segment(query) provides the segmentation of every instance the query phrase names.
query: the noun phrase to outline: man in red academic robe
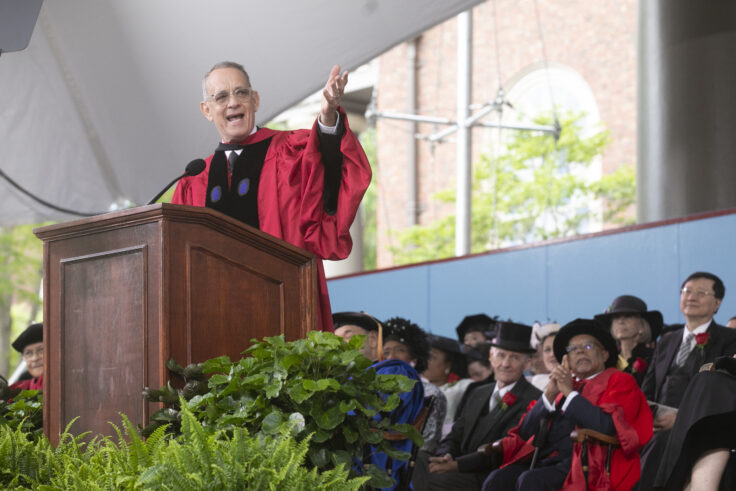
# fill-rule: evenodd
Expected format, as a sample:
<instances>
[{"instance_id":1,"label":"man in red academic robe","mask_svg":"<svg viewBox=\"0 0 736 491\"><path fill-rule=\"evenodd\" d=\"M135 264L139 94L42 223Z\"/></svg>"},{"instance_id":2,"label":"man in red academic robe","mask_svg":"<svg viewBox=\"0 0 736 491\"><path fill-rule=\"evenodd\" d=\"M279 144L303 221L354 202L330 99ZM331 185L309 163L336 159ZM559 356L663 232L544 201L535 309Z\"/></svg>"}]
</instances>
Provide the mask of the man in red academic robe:
<instances>
[{"instance_id":1,"label":"man in red academic robe","mask_svg":"<svg viewBox=\"0 0 736 491\"><path fill-rule=\"evenodd\" d=\"M211 207L274 236L313 253L321 259L337 260L347 257L353 247L349 230L371 177L370 166L356 137L350 130L345 112L339 107L347 80L347 71L341 75L339 66L334 66L323 91L320 115L311 130L281 131L255 127L255 114L259 106L259 93L251 88L249 77L241 65L231 62L223 62L215 65L205 77L203 84L204 99L199 106L203 115L216 126L222 140L214 154L207 158L205 171L196 176L182 178L177 187L171 203ZM331 312L322 262L318 261L320 304L320 325L323 330L332 330Z\"/></svg>"},{"instance_id":2,"label":"man in red academic robe","mask_svg":"<svg viewBox=\"0 0 736 491\"><path fill-rule=\"evenodd\" d=\"M618 355L615 342L607 329L594 320L578 319L560 329L554 341L554 352L561 365L554 370L542 396L503 441L503 465L486 479L483 489L534 490L629 490L637 483L640 471L639 450L652 436L652 415L645 398L633 377L614 368ZM587 487L581 464L581 444L572 444L569 434L576 428L587 428L618 437L621 445L612 454L610 477L605 470L606 450L594 444L589 445ZM530 461L536 449L538 462L530 471Z\"/></svg>"}]
</instances>

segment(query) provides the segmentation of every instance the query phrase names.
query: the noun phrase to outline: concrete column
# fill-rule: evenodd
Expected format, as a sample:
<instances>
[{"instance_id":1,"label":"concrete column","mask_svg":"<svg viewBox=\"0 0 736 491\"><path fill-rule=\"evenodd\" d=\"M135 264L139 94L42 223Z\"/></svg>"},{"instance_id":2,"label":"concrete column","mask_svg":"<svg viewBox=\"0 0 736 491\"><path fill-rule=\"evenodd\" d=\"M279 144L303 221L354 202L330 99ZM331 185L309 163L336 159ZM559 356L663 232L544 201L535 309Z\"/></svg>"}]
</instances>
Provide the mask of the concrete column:
<instances>
[{"instance_id":1,"label":"concrete column","mask_svg":"<svg viewBox=\"0 0 736 491\"><path fill-rule=\"evenodd\" d=\"M732 0L639 0L637 202L639 223L736 206L736 3Z\"/></svg>"}]
</instances>

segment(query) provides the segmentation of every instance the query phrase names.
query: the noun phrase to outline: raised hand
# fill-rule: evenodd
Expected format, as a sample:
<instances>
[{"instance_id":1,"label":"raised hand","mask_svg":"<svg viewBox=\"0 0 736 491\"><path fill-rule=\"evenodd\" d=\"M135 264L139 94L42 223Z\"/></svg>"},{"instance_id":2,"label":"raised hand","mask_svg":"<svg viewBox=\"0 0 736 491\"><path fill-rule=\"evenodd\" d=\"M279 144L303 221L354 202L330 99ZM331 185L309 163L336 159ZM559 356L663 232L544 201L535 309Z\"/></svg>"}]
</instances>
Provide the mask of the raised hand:
<instances>
[{"instance_id":1,"label":"raised hand","mask_svg":"<svg viewBox=\"0 0 736 491\"><path fill-rule=\"evenodd\" d=\"M572 373L569 362L568 356L567 354L563 356L562 363L555 368L550 375L550 380L554 380L556 382L560 392L567 396L573 389Z\"/></svg>"},{"instance_id":2,"label":"raised hand","mask_svg":"<svg viewBox=\"0 0 736 491\"><path fill-rule=\"evenodd\" d=\"M331 71L327 82L323 90L322 95L321 110L319 118L321 123L326 126L334 126L337 121L337 109L340 105L344 93L344 89L348 81L348 72L344 71L340 76L340 65L334 65Z\"/></svg>"}]
</instances>

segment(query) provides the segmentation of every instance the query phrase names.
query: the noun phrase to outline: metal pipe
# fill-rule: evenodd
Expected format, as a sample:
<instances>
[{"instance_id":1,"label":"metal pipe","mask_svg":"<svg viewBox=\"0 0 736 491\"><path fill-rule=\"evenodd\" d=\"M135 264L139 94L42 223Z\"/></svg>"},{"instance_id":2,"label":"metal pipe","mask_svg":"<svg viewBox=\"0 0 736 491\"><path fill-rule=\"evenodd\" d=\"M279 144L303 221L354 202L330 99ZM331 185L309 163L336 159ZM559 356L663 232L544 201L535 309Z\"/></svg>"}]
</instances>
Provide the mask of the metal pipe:
<instances>
[{"instance_id":1,"label":"metal pipe","mask_svg":"<svg viewBox=\"0 0 736 491\"><path fill-rule=\"evenodd\" d=\"M456 256L466 255L470 253L471 229L471 130L466 121L470 114L471 91L472 17L472 11L468 10L458 15L457 48L457 129L456 184L456 209L455 252Z\"/></svg>"},{"instance_id":2,"label":"metal pipe","mask_svg":"<svg viewBox=\"0 0 736 491\"><path fill-rule=\"evenodd\" d=\"M408 172L407 176L408 186L407 196L408 200L407 207L407 221L409 227L418 224L418 205L419 201L418 192L418 172L417 149L416 135L417 131L417 121L411 121L409 131L407 138L407 154ZM417 72L417 37L407 42L407 110L409 114L416 114L417 110Z\"/></svg>"}]
</instances>

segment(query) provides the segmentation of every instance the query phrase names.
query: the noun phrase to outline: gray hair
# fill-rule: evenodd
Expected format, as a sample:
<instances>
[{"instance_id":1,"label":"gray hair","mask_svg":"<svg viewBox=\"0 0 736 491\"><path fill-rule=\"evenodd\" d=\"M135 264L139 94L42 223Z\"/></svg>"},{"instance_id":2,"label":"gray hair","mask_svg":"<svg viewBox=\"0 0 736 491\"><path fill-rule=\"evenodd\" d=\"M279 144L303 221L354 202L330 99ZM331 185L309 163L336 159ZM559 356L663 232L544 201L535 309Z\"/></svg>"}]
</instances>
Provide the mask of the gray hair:
<instances>
[{"instance_id":1,"label":"gray hair","mask_svg":"<svg viewBox=\"0 0 736 491\"><path fill-rule=\"evenodd\" d=\"M203 99L206 100L208 96L206 89L206 83L207 79L212 72L219 69L232 68L236 69L241 72L244 76L249 87L251 84L249 76L241 64L229 61L223 61L215 64L205 75L202 81L202 85Z\"/></svg>"},{"instance_id":2,"label":"gray hair","mask_svg":"<svg viewBox=\"0 0 736 491\"><path fill-rule=\"evenodd\" d=\"M642 330L638 338L638 343L647 344L652 341L652 332L650 323L644 317L640 317L641 320Z\"/></svg>"}]
</instances>

